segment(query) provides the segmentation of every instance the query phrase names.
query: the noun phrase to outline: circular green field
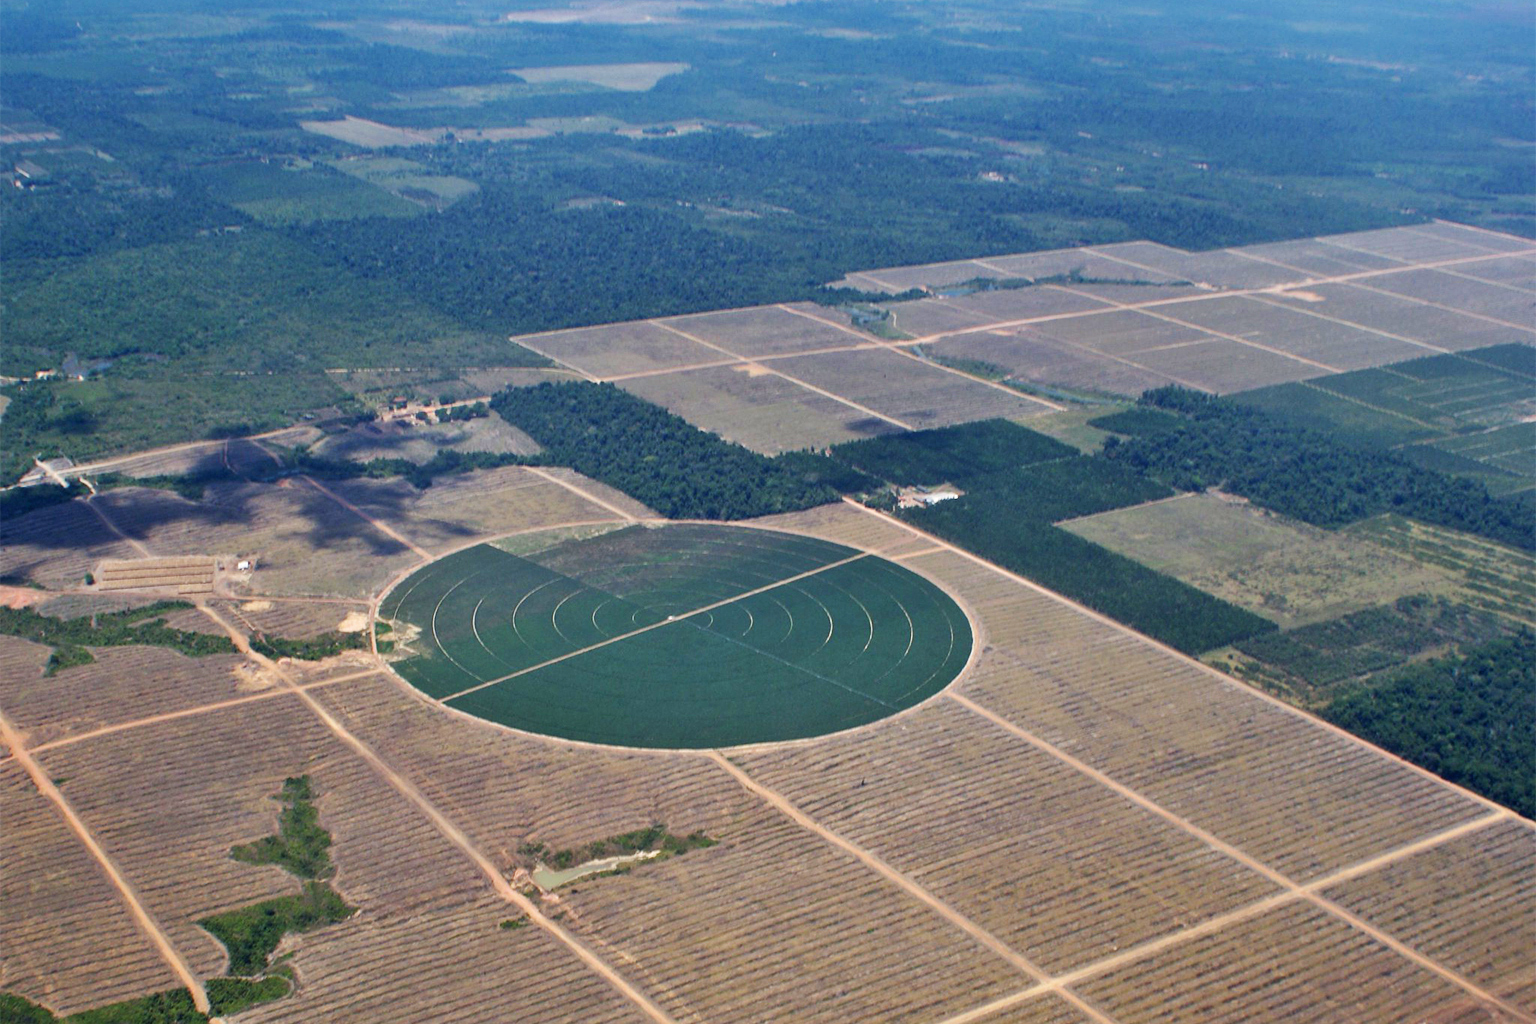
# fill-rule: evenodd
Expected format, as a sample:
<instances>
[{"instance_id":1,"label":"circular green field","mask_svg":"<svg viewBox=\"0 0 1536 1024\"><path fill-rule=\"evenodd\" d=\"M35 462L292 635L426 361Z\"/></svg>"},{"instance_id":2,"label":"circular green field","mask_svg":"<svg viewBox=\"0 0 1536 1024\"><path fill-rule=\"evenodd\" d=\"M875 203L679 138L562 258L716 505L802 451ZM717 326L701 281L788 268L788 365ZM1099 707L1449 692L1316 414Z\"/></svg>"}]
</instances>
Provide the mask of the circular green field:
<instances>
[{"instance_id":1,"label":"circular green field","mask_svg":"<svg viewBox=\"0 0 1536 1024\"><path fill-rule=\"evenodd\" d=\"M631 527L581 539L563 539L476 546L432 562L401 582L381 603L380 616L392 623L397 672L423 692L454 708L494 722L554 737L635 747L703 748L806 737L837 731L886 717L937 693L965 667L973 642L967 618L950 597L926 579L890 561L818 539L742 527L673 524L659 527Z\"/></svg>"}]
</instances>

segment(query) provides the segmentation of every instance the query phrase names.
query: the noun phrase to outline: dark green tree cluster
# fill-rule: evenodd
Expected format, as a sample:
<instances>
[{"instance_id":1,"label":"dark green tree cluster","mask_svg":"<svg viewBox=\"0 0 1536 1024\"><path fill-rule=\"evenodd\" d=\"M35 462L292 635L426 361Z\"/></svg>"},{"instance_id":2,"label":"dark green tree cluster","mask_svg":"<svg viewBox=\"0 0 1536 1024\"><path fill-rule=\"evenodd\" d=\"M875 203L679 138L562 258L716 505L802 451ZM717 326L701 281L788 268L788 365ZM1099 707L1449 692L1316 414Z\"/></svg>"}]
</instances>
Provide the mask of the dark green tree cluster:
<instances>
[{"instance_id":1,"label":"dark green tree cluster","mask_svg":"<svg viewBox=\"0 0 1536 1024\"><path fill-rule=\"evenodd\" d=\"M1323 712L1330 721L1441 776L1506 805L1527 817L1536 817L1536 633L1526 630L1511 638L1497 640L1463 654L1408 668L1389 682L1353 691L1336 699Z\"/></svg>"},{"instance_id":2,"label":"dark green tree cluster","mask_svg":"<svg viewBox=\"0 0 1536 1024\"><path fill-rule=\"evenodd\" d=\"M1176 414L1180 420L1175 430L1159 420L1155 429L1122 442L1112 437L1103 450L1107 458L1165 480L1183 491L1218 486L1279 512L1323 527L1337 527L1387 511L1423 521L1472 533L1528 550L1536 549L1536 522L1527 503L1494 499L1479 482L1446 476L1414 465L1393 453L1351 447L1326 434L1294 427L1234 402L1176 386L1145 392L1140 404ZM1109 428L1131 426L1122 420L1104 421Z\"/></svg>"},{"instance_id":3,"label":"dark green tree cluster","mask_svg":"<svg viewBox=\"0 0 1536 1024\"><path fill-rule=\"evenodd\" d=\"M524 856L542 859L558 871L588 861L654 850L670 855L682 855L693 849L703 849L716 845L717 841L698 830L683 837L671 833L664 824L658 823L645 828L597 840L580 847L551 850L541 843L524 843L517 851Z\"/></svg>"},{"instance_id":4,"label":"dark green tree cluster","mask_svg":"<svg viewBox=\"0 0 1536 1024\"><path fill-rule=\"evenodd\" d=\"M332 837L319 823L318 810L314 807L311 779L307 775L287 778L275 799L285 805L279 815L278 834L231 848L232 858L250 864L274 864L305 881L300 894L277 897L200 920L198 924L222 941L229 954L229 977L209 980L208 994L215 1013L227 1014L286 995L291 990L291 975L285 967L268 965L270 956L287 933L307 931L348 918L356 911L324 880L335 872L328 855Z\"/></svg>"},{"instance_id":5,"label":"dark green tree cluster","mask_svg":"<svg viewBox=\"0 0 1536 1024\"><path fill-rule=\"evenodd\" d=\"M979 484L986 476L1021 466L1076 456L1078 451L1061 442L1007 420L995 419L947 427L888 435L840 444L831 449L833 457L863 472L902 485L930 486L947 482L966 488Z\"/></svg>"},{"instance_id":6,"label":"dark green tree cluster","mask_svg":"<svg viewBox=\"0 0 1536 1024\"><path fill-rule=\"evenodd\" d=\"M800 474L782 464L693 427L684 420L611 384L564 382L504 390L492 400L492 409L546 448L546 459L617 488L669 518L731 520L797 510L836 500L836 492L824 485L810 483Z\"/></svg>"},{"instance_id":7,"label":"dark green tree cluster","mask_svg":"<svg viewBox=\"0 0 1536 1024\"><path fill-rule=\"evenodd\" d=\"M257 634L250 639L252 649L270 658L292 658L312 661L335 656L345 651L363 649L368 646L366 632L345 633L334 631L306 639L294 639Z\"/></svg>"},{"instance_id":8,"label":"dark green tree cluster","mask_svg":"<svg viewBox=\"0 0 1536 1024\"><path fill-rule=\"evenodd\" d=\"M0 1021L4 1024L207 1024L210 1018L197 1010L190 993L185 989L175 989L82 1011L63 1018L56 1017L52 1012L15 994L0 992Z\"/></svg>"},{"instance_id":9,"label":"dark green tree cluster","mask_svg":"<svg viewBox=\"0 0 1536 1024\"><path fill-rule=\"evenodd\" d=\"M1276 628L1274 623L1050 524L1048 520L1030 518L1028 507L1012 499L1006 490L989 490L905 514L916 525L1186 653L1197 654Z\"/></svg>"},{"instance_id":10,"label":"dark green tree cluster","mask_svg":"<svg viewBox=\"0 0 1536 1024\"><path fill-rule=\"evenodd\" d=\"M164 612L192 607L181 601L162 601L144 607L69 619L62 619L40 614L28 608L0 608L0 632L55 647L55 655L50 661L50 674L59 669L93 661L85 647L144 645L167 647L192 657L235 652L235 647L227 637L177 629L165 625Z\"/></svg>"}]
</instances>

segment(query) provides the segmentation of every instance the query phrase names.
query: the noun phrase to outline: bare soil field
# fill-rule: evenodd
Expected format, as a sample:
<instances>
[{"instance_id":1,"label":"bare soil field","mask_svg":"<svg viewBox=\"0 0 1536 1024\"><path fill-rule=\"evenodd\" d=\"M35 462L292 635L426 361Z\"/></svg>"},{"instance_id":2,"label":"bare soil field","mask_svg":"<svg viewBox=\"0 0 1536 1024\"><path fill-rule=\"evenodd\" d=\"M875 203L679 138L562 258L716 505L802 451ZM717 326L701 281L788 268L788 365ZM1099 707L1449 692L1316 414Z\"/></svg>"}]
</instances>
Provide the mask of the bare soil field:
<instances>
[{"instance_id":1,"label":"bare soil field","mask_svg":"<svg viewBox=\"0 0 1536 1024\"><path fill-rule=\"evenodd\" d=\"M93 648L94 663L64 669L49 677L41 673L48 649L14 637L0 635L0 699L8 716L34 746L111 725L261 691L260 681L237 671L245 659L234 654L191 658L161 647Z\"/></svg>"},{"instance_id":2,"label":"bare soil field","mask_svg":"<svg viewBox=\"0 0 1536 1024\"><path fill-rule=\"evenodd\" d=\"M1411 226L1413 233L1444 238L1478 249L1493 252L1514 252L1531 248L1530 240L1442 220L1438 220L1430 223Z\"/></svg>"},{"instance_id":3,"label":"bare soil field","mask_svg":"<svg viewBox=\"0 0 1536 1024\"><path fill-rule=\"evenodd\" d=\"M377 458L402 458L419 464L429 461L440 451L511 453L526 455L537 453L541 447L524 433L497 416L457 422L424 424L413 420L374 421L362 424L341 433L329 435L311 448L319 456L365 462Z\"/></svg>"},{"instance_id":4,"label":"bare soil field","mask_svg":"<svg viewBox=\"0 0 1536 1024\"><path fill-rule=\"evenodd\" d=\"M1074 754L1086 764L1124 782L1292 879L1305 881L1484 813L1481 805L1407 767L1262 698L1247 688L1015 583L1014 594L1002 593L996 603L972 602L991 645L959 691L1024 730ZM943 553L908 559L907 565L967 594L978 581L994 586L998 574L959 556Z\"/></svg>"},{"instance_id":5,"label":"bare soil field","mask_svg":"<svg viewBox=\"0 0 1536 1024\"><path fill-rule=\"evenodd\" d=\"M1090 250L1115 262L1123 262L1129 269L1120 277L1132 277L1139 268L1144 276L1160 273L1170 278L1223 289L1263 288L1294 281L1297 276L1294 271L1248 259L1224 250L1191 253L1153 243L1139 241L1100 246Z\"/></svg>"},{"instance_id":6,"label":"bare soil field","mask_svg":"<svg viewBox=\"0 0 1536 1024\"><path fill-rule=\"evenodd\" d=\"M730 357L650 322L635 321L595 327L517 337L513 341L592 377L602 379L628 374L718 362Z\"/></svg>"},{"instance_id":7,"label":"bare soil field","mask_svg":"<svg viewBox=\"0 0 1536 1024\"><path fill-rule=\"evenodd\" d=\"M1330 369L1351 370L1430 355L1430 350L1374 332L1309 315L1301 308L1282 308L1247 297L1234 297L1171 304L1157 308L1158 314L1197 327L1242 338L1282 354L1313 362L1301 365L1316 376Z\"/></svg>"},{"instance_id":8,"label":"bare soil field","mask_svg":"<svg viewBox=\"0 0 1536 1024\"><path fill-rule=\"evenodd\" d=\"M123 559L137 557L138 552L109 529L79 500L40 509L18 517L7 517L0 535L0 575L25 579L53 589L79 586L100 561L107 558Z\"/></svg>"},{"instance_id":9,"label":"bare soil field","mask_svg":"<svg viewBox=\"0 0 1536 1024\"><path fill-rule=\"evenodd\" d=\"M1386 930L1493 991L1501 993L1530 988L1536 980L1536 965L1527 954L1536 940L1536 832L1527 825L1511 819L1325 890L1327 895L1376 926Z\"/></svg>"},{"instance_id":10,"label":"bare soil field","mask_svg":"<svg viewBox=\"0 0 1536 1024\"><path fill-rule=\"evenodd\" d=\"M39 793L16 762L0 764L0 793L6 816L0 843L6 870L0 873L0 903L5 907L6 935L0 966L0 986L64 1014L172 988L178 980L139 930L99 868L50 803Z\"/></svg>"},{"instance_id":11,"label":"bare soil field","mask_svg":"<svg viewBox=\"0 0 1536 1024\"><path fill-rule=\"evenodd\" d=\"M1387 332L1449 351L1457 351L1513 342L1536 343L1536 328L1523 328L1428 305L1372 288L1341 284L1316 286L1308 291L1324 299L1322 303L1297 301L1287 293L1280 293L1270 301L1285 302L1301 309Z\"/></svg>"},{"instance_id":12,"label":"bare soil field","mask_svg":"<svg viewBox=\"0 0 1536 1024\"><path fill-rule=\"evenodd\" d=\"M1215 339L1205 332L1133 311L1110 311L1096 316L1063 319L1036 326L1033 330L1054 339L1115 356L1134 357L1135 353Z\"/></svg>"},{"instance_id":13,"label":"bare soil field","mask_svg":"<svg viewBox=\"0 0 1536 1024\"><path fill-rule=\"evenodd\" d=\"M978 1024L1088 1024L1091 1018L1056 995L1045 995L1014 1006L1010 1006L978 1019Z\"/></svg>"},{"instance_id":14,"label":"bare soil field","mask_svg":"<svg viewBox=\"0 0 1536 1024\"><path fill-rule=\"evenodd\" d=\"M1083 994L1123 1024L1139 1024L1184 1019L1241 1024L1261 1020L1341 1020L1374 1021L1439 1020L1439 1015L1465 1001L1460 991L1436 975L1312 907L1291 905L1220 931L1082 984ZM1487 1014L1466 1020L1496 1021ZM1345 962L1352 966L1346 973L1337 969Z\"/></svg>"},{"instance_id":15,"label":"bare soil field","mask_svg":"<svg viewBox=\"0 0 1536 1024\"><path fill-rule=\"evenodd\" d=\"M193 503L168 492L125 488L104 493L95 499L125 532L147 544L158 555L214 553L254 556L258 565L249 587L255 593L294 596L365 597L415 557L405 545L371 528L354 514L301 480L290 478L275 485L211 483L202 501Z\"/></svg>"},{"instance_id":16,"label":"bare soil field","mask_svg":"<svg viewBox=\"0 0 1536 1024\"><path fill-rule=\"evenodd\" d=\"M1456 273L1512 288L1519 288L1536 294L1536 263L1524 258L1512 257L1469 264L1456 268Z\"/></svg>"},{"instance_id":17,"label":"bare soil field","mask_svg":"<svg viewBox=\"0 0 1536 1024\"><path fill-rule=\"evenodd\" d=\"M1022 379L1044 384L1133 397L1148 389L1182 382L1117 357L1110 357L1083 347L1056 340L1047 332L1059 325L1058 321L1041 327L1024 327L1003 331L982 330L947 338L933 345L931 350L939 355L984 361L1001 366Z\"/></svg>"},{"instance_id":18,"label":"bare soil field","mask_svg":"<svg viewBox=\"0 0 1536 1024\"><path fill-rule=\"evenodd\" d=\"M745 364L628 380L623 383L624 389L670 410L696 426L764 454L829 445L900 430L896 424L810 390L767 369L771 364Z\"/></svg>"},{"instance_id":19,"label":"bare soil field","mask_svg":"<svg viewBox=\"0 0 1536 1024\"><path fill-rule=\"evenodd\" d=\"M894 293L914 288L939 289L979 278L1000 278L1010 275L979 261L964 260L951 262L865 271L849 276L856 278L850 282L853 287L870 288L872 283Z\"/></svg>"},{"instance_id":20,"label":"bare soil field","mask_svg":"<svg viewBox=\"0 0 1536 1024\"><path fill-rule=\"evenodd\" d=\"M1351 531L1328 531L1282 517L1253 506L1207 493L1165 502L1108 512L1072 521L1065 527L1078 535L1280 623L1285 628L1336 617L1416 593L1454 595L1460 588L1461 576L1449 570L1399 555Z\"/></svg>"},{"instance_id":21,"label":"bare soil field","mask_svg":"<svg viewBox=\"0 0 1536 1024\"><path fill-rule=\"evenodd\" d=\"M268 600L268 599L208 602L219 615L247 632L292 639L310 639L325 633L337 631L346 618L367 610L366 602L311 602L300 599ZM195 628L189 616L186 624L168 623L186 629ZM211 625L206 616L194 611L195 616L203 620L204 629Z\"/></svg>"},{"instance_id":22,"label":"bare soil field","mask_svg":"<svg viewBox=\"0 0 1536 1024\"><path fill-rule=\"evenodd\" d=\"M821 823L882 857L1044 969L1056 974L1198 922L1276 891L1272 883L951 701L941 699L906 715L845 736L828 738L809 749L797 746L732 755L751 775L780 792Z\"/></svg>"},{"instance_id":23,"label":"bare soil field","mask_svg":"<svg viewBox=\"0 0 1536 1024\"><path fill-rule=\"evenodd\" d=\"M1177 275L1148 270L1137 270L1085 248L992 257L980 261L1005 275L1035 279L1065 275L1074 275L1090 279L1132 280L1170 283L1181 279Z\"/></svg>"},{"instance_id":24,"label":"bare soil field","mask_svg":"<svg viewBox=\"0 0 1536 1024\"><path fill-rule=\"evenodd\" d=\"M1384 275L1369 282L1372 287L1409 297L1437 303L1462 311L1490 317L1525 327L1536 325L1536 296L1491 284L1434 270L1409 270L1400 274Z\"/></svg>"},{"instance_id":25,"label":"bare soil field","mask_svg":"<svg viewBox=\"0 0 1536 1024\"><path fill-rule=\"evenodd\" d=\"M964 309L982 319L981 323L990 323L1027 320L1066 313L1089 312L1103 309L1107 303L1065 289L1052 286L1030 286L1028 287L980 291L965 295L945 297L943 301L952 306ZM899 311L903 306L898 304L895 308Z\"/></svg>"},{"instance_id":26,"label":"bare soil field","mask_svg":"<svg viewBox=\"0 0 1536 1024\"><path fill-rule=\"evenodd\" d=\"M695 1019L726 1023L762 1020L765 1013L795 1021L932 1021L1003 994L1024 980L1013 967L940 919L936 914L813 835L765 808L745 816L720 836L721 845L637 869L631 875L587 881L565 899L580 932L607 947L658 995L658 1001L679 1020Z\"/></svg>"},{"instance_id":27,"label":"bare soil field","mask_svg":"<svg viewBox=\"0 0 1536 1024\"><path fill-rule=\"evenodd\" d=\"M1207 341L1137 353L1129 358L1149 369L1176 379L1195 383L1201 389L1223 395L1273 383L1286 383L1324 375L1326 371L1280 354L1223 339Z\"/></svg>"},{"instance_id":28,"label":"bare soil field","mask_svg":"<svg viewBox=\"0 0 1536 1024\"><path fill-rule=\"evenodd\" d=\"M916 338L967 330L991 324L992 318L962 305L953 299L925 298L887 305L891 314L891 324L897 331ZM1085 307L1090 304L1085 301L1080 306Z\"/></svg>"},{"instance_id":29,"label":"bare soil field","mask_svg":"<svg viewBox=\"0 0 1536 1024\"><path fill-rule=\"evenodd\" d=\"M1351 274L1364 270L1385 269L1400 265L1397 261L1364 252L1344 250L1321 239L1301 239L1289 241L1248 246L1234 251L1248 258L1271 261L1304 272L1305 277L1326 277Z\"/></svg>"},{"instance_id":30,"label":"bare soil field","mask_svg":"<svg viewBox=\"0 0 1536 1024\"><path fill-rule=\"evenodd\" d=\"M719 346L732 353L750 358L828 348L844 348L855 345L874 346L874 338L846 327L847 315L806 303L788 307L767 306L670 318L666 323ZM844 327L833 326L823 320L838 320Z\"/></svg>"},{"instance_id":31,"label":"bare soil field","mask_svg":"<svg viewBox=\"0 0 1536 1024\"><path fill-rule=\"evenodd\" d=\"M1471 238L1496 237L1482 235L1476 232L1465 232L1468 238L1452 237L1434 230L1432 226L1416 225L1404 227L1380 229L1323 237L1321 241L1348 251L1369 253L1404 264L1415 264L1480 255L1495 251L1481 241L1469 242Z\"/></svg>"},{"instance_id":32,"label":"bare soil field","mask_svg":"<svg viewBox=\"0 0 1536 1024\"><path fill-rule=\"evenodd\" d=\"M917 430L994 417L1016 418L1038 415L1051 407L1003 386L992 386L892 352L847 352L776 360L775 368L812 386L826 390Z\"/></svg>"}]
</instances>

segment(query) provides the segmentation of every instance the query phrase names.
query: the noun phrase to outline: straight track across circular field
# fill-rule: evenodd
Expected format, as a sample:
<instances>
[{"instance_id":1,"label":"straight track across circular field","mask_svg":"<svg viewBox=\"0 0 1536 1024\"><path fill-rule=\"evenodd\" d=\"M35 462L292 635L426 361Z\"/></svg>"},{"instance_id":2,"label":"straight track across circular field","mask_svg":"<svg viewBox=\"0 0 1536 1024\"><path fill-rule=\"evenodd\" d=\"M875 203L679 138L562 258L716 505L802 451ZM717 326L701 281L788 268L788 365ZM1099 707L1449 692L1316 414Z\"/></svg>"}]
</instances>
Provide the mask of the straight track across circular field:
<instances>
[{"instance_id":1,"label":"straight track across circular field","mask_svg":"<svg viewBox=\"0 0 1536 1024\"><path fill-rule=\"evenodd\" d=\"M646 748L706 748L800 738L839 731L892 715L942 690L968 662L973 642L967 617L950 597L927 579L893 562L820 539L757 529L698 524L629 527L586 539L551 539L543 551L519 537L518 555L492 544L477 545L425 565L387 594L379 609L401 647L393 668L422 692L468 714L527 731L581 741Z\"/></svg>"}]
</instances>

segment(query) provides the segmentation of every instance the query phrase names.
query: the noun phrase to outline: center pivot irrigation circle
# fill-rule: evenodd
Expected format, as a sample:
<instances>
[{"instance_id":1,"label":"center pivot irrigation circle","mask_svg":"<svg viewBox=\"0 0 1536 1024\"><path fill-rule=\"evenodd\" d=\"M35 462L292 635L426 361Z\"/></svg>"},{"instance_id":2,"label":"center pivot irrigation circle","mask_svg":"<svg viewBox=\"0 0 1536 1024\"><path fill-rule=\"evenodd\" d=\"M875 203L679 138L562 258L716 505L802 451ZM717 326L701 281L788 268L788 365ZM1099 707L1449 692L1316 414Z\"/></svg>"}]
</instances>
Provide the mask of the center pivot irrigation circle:
<instances>
[{"instance_id":1,"label":"center pivot irrigation circle","mask_svg":"<svg viewBox=\"0 0 1536 1024\"><path fill-rule=\"evenodd\" d=\"M627 527L588 537L555 531L477 545L429 563L399 583L380 603L394 669L415 687L451 708L518 729L579 741L648 748L707 748L823 735L888 717L942 690L970 659L973 641L968 618L949 596L918 573L865 552L815 538L750 528L694 524Z\"/></svg>"}]
</instances>

